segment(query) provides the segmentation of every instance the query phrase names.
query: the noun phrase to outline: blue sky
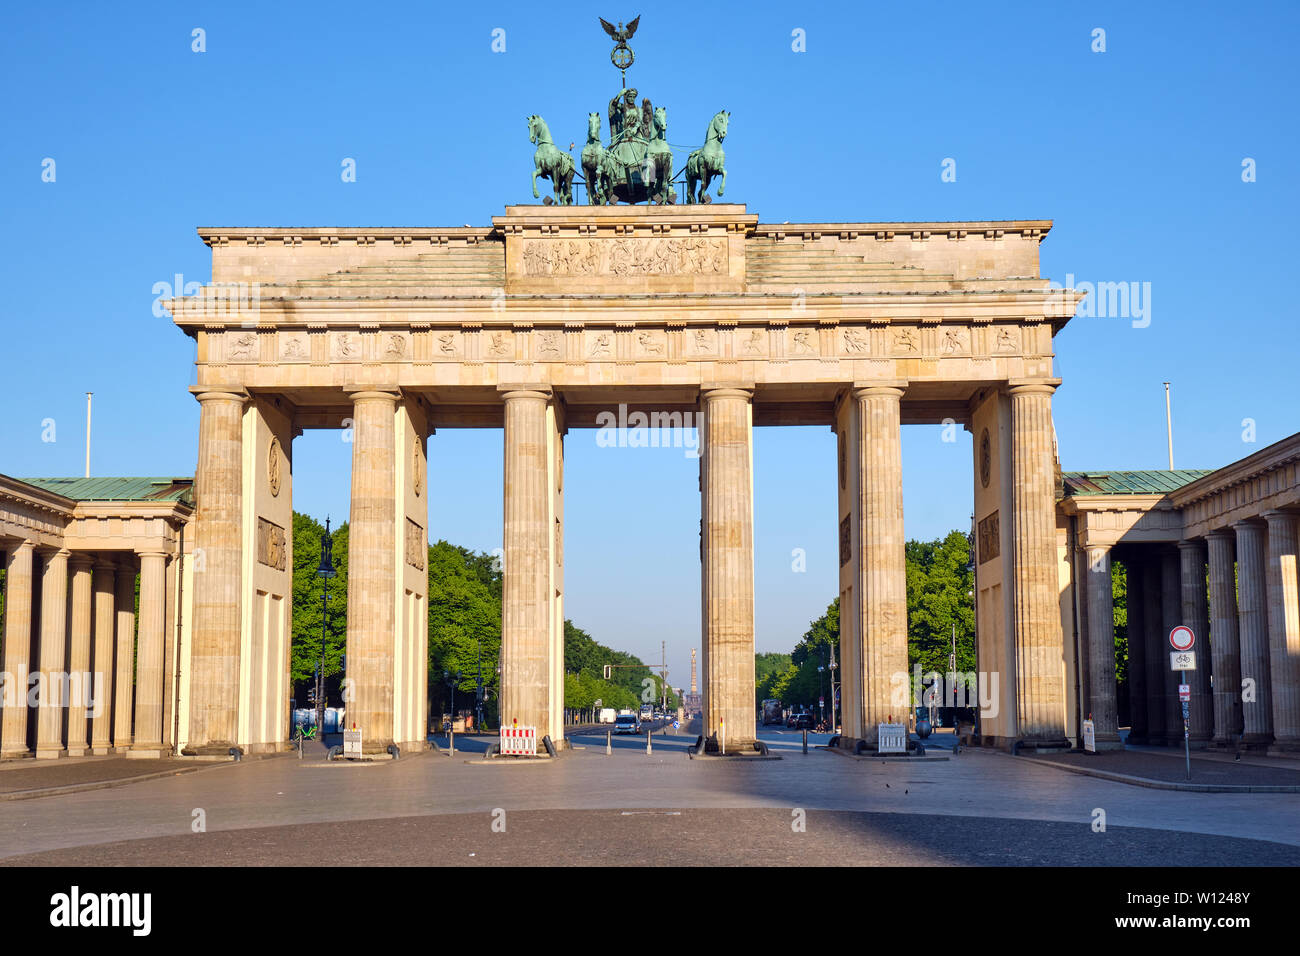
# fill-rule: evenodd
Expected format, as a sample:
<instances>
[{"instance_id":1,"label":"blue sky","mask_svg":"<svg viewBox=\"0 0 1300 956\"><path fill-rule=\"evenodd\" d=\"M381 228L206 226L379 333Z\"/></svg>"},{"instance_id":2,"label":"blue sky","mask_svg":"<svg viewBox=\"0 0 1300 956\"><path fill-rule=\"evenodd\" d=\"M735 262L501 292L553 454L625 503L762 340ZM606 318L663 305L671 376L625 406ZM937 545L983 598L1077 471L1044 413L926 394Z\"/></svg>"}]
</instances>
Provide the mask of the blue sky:
<instances>
[{"instance_id":1,"label":"blue sky","mask_svg":"<svg viewBox=\"0 0 1300 956\"><path fill-rule=\"evenodd\" d=\"M1056 280L1150 283L1150 325L1136 329L1128 318L1076 318L1057 338L1056 425L1065 469L1166 467L1163 381L1172 381L1177 466L1219 467L1298 430L1296 306L1283 295L1294 275L1298 145L1295 119L1300 8L1290 3L1044 3L656 4L653 9L586 4L231 3L10 5L0 35L4 135L0 142L0 254L6 289L0 301L0 472L20 476L82 473L85 390L95 391L94 473L192 475L197 434L192 341L151 311L155 281L209 279L211 254L194 233L197 225L485 225L508 204L531 202L525 115L540 112L562 144L584 138L586 113L602 109L619 84L597 16L623 21L642 12L630 80L670 114L669 141L695 146L716 109L730 109L727 196L772 222L1053 218L1041 272ZM696 462L675 449L597 449L592 431L568 438L567 613L601 640L655 659L665 639L674 682L683 682L699 629ZM834 447L829 429L760 429L755 436L758 649L788 649L836 593ZM431 441L431 534L482 550L501 544L501 432L442 432ZM970 436L944 444L938 426L904 428L905 518L909 536L930 538L970 524ZM337 520L347 513L349 452L335 434L309 432L294 444L297 508ZM342 159L356 159L357 182L340 181ZM193 28L206 30L206 53L191 51ZM794 548L807 551L807 571L791 570ZM944 159L956 160L956 182L940 180ZM493 29L505 30L505 53L492 52ZM804 30L807 52L792 51L793 30ZM1256 182L1241 181L1245 159L1255 160ZM55 160L55 182L41 181L45 159ZM1105 30L1105 52L1093 52L1095 28Z\"/></svg>"}]
</instances>

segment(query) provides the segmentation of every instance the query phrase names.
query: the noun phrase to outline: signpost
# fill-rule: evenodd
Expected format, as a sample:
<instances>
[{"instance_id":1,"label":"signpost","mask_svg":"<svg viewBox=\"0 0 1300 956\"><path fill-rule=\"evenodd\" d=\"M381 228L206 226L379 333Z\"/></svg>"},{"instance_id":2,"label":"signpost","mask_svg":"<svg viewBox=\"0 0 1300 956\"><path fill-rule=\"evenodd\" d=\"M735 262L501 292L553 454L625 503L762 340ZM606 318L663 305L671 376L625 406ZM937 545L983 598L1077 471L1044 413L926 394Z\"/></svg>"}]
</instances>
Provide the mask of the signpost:
<instances>
[{"instance_id":1,"label":"signpost","mask_svg":"<svg viewBox=\"0 0 1300 956\"><path fill-rule=\"evenodd\" d=\"M1191 628L1182 625L1172 628L1169 637L1170 643L1173 648L1171 655L1171 669L1180 671L1179 695L1184 729L1185 758L1186 766L1186 779L1190 781L1190 725L1189 714L1190 686L1187 682L1187 670L1195 670L1195 655L1192 649L1195 643L1195 635Z\"/></svg>"},{"instance_id":2,"label":"signpost","mask_svg":"<svg viewBox=\"0 0 1300 956\"><path fill-rule=\"evenodd\" d=\"M1095 736L1095 725L1093 719L1088 719L1083 722L1083 740L1085 752L1096 753Z\"/></svg>"}]
</instances>

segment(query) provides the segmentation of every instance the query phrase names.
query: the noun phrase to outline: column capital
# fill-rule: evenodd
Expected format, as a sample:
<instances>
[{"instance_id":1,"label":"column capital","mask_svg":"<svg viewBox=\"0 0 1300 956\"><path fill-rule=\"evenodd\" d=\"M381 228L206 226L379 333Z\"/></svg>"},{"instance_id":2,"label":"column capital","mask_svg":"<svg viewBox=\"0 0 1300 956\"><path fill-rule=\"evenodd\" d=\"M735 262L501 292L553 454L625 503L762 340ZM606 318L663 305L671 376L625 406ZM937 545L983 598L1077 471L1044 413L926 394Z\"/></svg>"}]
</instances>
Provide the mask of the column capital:
<instances>
[{"instance_id":1,"label":"column capital","mask_svg":"<svg viewBox=\"0 0 1300 956\"><path fill-rule=\"evenodd\" d=\"M1261 513L1260 517L1266 520L1270 525L1277 521L1288 520L1294 520L1300 517L1300 513L1279 509L1271 509Z\"/></svg>"},{"instance_id":2,"label":"column capital","mask_svg":"<svg viewBox=\"0 0 1300 956\"><path fill-rule=\"evenodd\" d=\"M1231 527L1238 531L1246 530L1255 531L1259 531L1263 530L1264 522L1258 518L1249 518L1232 522Z\"/></svg>"},{"instance_id":3,"label":"column capital","mask_svg":"<svg viewBox=\"0 0 1300 956\"><path fill-rule=\"evenodd\" d=\"M855 382L850 391L853 398L858 399L873 397L893 397L901 399L905 393L908 384L907 380L892 380L894 381L871 382Z\"/></svg>"},{"instance_id":4,"label":"column capital","mask_svg":"<svg viewBox=\"0 0 1300 956\"><path fill-rule=\"evenodd\" d=\"M550 385L543 383L504 383L497 386L498 393L507 401L525 399L549 401L553 396L553 391Z\"/></svg>"},{"instance_id":5,"label":"column capital","mask_svg":"<svg viewBox=\"0 0 1300 956\"><path fill-rule=\"evenodd\" d=\"M1235 534L1232 529L1228 527L1213 529L1207 532L1205 536L1206 540L1213 539L1231 539L1235 538Z\"/></svg>"},{"instance_id":6,"label":"column capital","mask_svg":"<svg viewBox=\"0 0 1300 956\"><path fill-rule=\"evenodd\" d=\"M99 552L95 558L93 563L93 567L96 572L114 572L117 568L117 564L110 558Z\"/></svg>"},{"instance_id":7,"label":"column capital","mask_svg":"<svg viewBox=\"0 0 1300 956\"><path fill-rule=\"evenodd\" d=\"M1205 539L1197 538L1192 538L1188 539L1181 539L1176 543L1180 551L1200 550L1204 550L1205 546Z\"/></svg>"},{"instance_id":8,"label":"column capital","mask_svg":"<svg viewBox=\"0 0 1300 956\"><path fill-rule=\"evenodd\" d=\"M1011 379L1007 380L1008 393L1012 395L1031 393L1041 393L1052 394L1063 381L1059 378L1038 378L1034 379Z\"/></svg>"},{"instance_id":9,"label":"column capital","mask_svg":"<svg viewBox=\"0 0 1300 956\"><path fill-rule=\"evenodd\" d=\"M13 551L17 551L25 549L29 551L34 551L36 547L35 540L23 538L21 539L16 539L14 543L6 545L6 550Z\"/></svg>"},{"instance_id":10,"label":"column capital","mask_svg":"<svg viewBox=\"0 0 1300 956\"><path fill-rule=\"evenodd\" d=\"M196 386L189 386L189 390L200 404L213 401L222 401L243 403L249 400L250 396L246 389L241 386Z\"/></svg>"},{"instance_id":11,"label":"column capital","mask_svg":"<svg viewBox=\"0 0 1300 956\"><path fill-rule=\"evenodd\" d=\"M703 400L710 400L720 398L742 398L747 401L751 401L753 394L753 385L715 385L701 385L700 395Z\"/></svg>"},{"instance_id":12,"label":"column capital","mask_svg":"<svg viewBox=\"0 0 1300 956\"><path fill-rule=\"evenodd\" d=\"M91 553L85 552L72 552L69 557L69 565L75 569L89 569L94 565L95 560Z\"/></svg>"},{"instance_id":13,"label":"column capital","mask_svg":"<svg viewBox=\"0 0 1300 956\"><path fill-rule=\"evenodd\" d=\"M354 402L361 401L385 401L394 403L401 398L401 391L397 386L381 385L355 385L344 387L344 391Z\"/></svg>"}]
</instances>

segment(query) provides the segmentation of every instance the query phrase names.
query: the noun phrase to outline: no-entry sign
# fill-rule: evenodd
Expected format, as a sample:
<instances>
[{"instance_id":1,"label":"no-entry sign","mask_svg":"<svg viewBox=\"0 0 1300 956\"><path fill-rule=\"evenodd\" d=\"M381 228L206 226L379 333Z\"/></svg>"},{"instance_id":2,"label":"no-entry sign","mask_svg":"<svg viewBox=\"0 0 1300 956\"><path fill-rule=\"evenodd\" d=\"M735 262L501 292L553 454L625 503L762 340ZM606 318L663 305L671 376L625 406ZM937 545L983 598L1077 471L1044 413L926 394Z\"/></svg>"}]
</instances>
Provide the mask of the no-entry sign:
<instances>
[{"instance_id":1,"label":"no-entry sign","mask_svg":"<svg viewBox=\"0 0 1300 956\"><path fill-rule=\"evenodd\" d=\"M1188 627L1180 625L1172 629L1169 636L1170 643L1174 650L1179 651L1188 651L1194 646L1195 638L1193 631Z\"/></svg>"}]
</instances>

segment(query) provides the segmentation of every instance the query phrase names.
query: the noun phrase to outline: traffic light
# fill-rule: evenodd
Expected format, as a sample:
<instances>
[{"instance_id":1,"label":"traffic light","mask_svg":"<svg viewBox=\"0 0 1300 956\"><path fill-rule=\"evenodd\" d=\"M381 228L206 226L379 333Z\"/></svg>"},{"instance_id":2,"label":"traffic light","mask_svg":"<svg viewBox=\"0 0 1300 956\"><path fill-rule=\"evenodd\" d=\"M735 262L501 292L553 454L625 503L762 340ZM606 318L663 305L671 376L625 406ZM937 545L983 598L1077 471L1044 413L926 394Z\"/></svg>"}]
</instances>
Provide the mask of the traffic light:
<instances>
[{"instance_id":1,"label":"traffic light","mask_svg":"<svg viewBox=\"0 0 1300 956\"><path fill-rule=\"evenodd\" d=\"M612 677L612 665L606 664L603 669L603 679L609 681Z\"/></svg>"}]
</instances>

